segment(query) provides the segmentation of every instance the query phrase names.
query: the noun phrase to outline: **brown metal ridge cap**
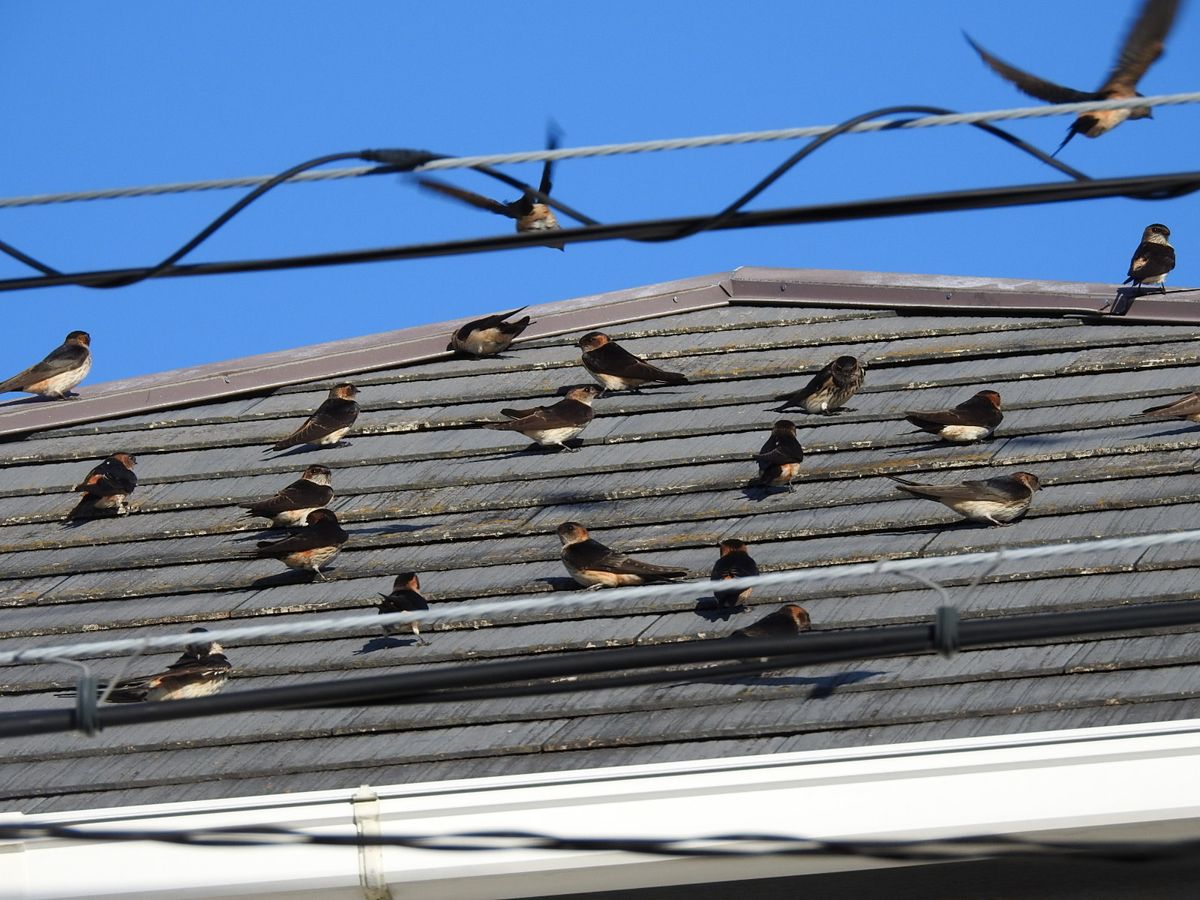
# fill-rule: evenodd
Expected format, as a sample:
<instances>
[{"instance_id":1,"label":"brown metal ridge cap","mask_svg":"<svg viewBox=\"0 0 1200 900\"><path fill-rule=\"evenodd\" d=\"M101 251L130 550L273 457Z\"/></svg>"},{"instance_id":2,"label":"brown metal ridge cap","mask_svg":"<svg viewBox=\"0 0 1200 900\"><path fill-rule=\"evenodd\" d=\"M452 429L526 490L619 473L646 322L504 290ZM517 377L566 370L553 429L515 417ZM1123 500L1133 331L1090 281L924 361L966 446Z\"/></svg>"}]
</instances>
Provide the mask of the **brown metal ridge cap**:
<instances>
[{"instance_id":1,"label":"brown metal ridge cap","mask_svg":"<svg viewBox=\"0 0 1200 900\"><path fill-rule=\"evenodd\" d=\"M431 324L98 384L79 388L80 399L69 401L18 400L0 406L0 437L217 400L297 384L450 357L445 347L453 330L476 316ZM528 307L526 311L537 320L522 336L523 341L729 304L727 274L691 278Z\"/></svg>"}]
</instances>

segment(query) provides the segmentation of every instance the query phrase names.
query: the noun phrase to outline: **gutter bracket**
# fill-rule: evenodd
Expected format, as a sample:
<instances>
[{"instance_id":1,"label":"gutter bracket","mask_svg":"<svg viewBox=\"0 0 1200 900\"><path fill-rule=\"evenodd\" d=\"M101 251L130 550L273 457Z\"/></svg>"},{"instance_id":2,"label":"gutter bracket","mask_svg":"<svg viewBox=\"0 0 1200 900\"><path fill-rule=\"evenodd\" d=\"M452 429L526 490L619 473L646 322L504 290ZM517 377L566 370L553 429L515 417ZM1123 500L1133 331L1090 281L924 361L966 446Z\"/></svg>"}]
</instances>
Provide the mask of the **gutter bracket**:
<instances>
[{"instance_id":1,"label":"gutter bracket","mask_svg":"<svg viewBox=\"0 0 1200 900\"><path fill-rule=\"evenodd\" d=\"M383 863L383 847L378 844L367 844L363 838L377 839L381 833L380 807L378 795L369 786L363 784L351 799L355 828L359 839L358 852L359 879L365 900L394 900L387 883Z\"/></svg>"}]
</instances>

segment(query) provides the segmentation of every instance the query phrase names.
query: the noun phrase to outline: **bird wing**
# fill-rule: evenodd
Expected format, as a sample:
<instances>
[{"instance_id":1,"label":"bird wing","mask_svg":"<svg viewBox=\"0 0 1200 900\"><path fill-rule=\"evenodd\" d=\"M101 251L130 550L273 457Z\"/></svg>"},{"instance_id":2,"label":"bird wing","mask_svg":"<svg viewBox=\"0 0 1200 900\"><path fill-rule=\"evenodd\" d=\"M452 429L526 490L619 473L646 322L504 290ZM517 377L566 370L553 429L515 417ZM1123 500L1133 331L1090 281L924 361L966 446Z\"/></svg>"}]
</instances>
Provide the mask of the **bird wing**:
<instances>
[{"instance_id":1,"label":"bird wing","mask_svg":"<svg viewBox=\"0 0 1200 900\"><path fill-rule=\"evenodd\" d=\"M476 193L455 187L446 183L427 178L420 178L416 180L421 187L441 193L478 208L511 218L517 218L508 206Z\"/></svg>"},{"instance_id":2,"label":"bird wing","mask_svg":"<svg viewBox=\"0 0 1200 900\"><path fill-rule=\"evenodd\" d=\"M1127 276L1136 279L1143 279L1165 274L1171 271L1175 267L1176 259L1174 248L1161 243L1147 241L1140 244L1132 257Z\"/></svg>"},{"instance_id":3,"label":"bird wing","mask_svg":"<svg viewBox=\"0 0 1200 900\"><path fill-rule=\"evenodd\" d=\"M1145 0L1138 16L1126 36L1117 60L1101 88L1100 93L1115 89L1132 92L1147 70L1163 53L1165 39L1173 24L1179 5L1178 0Z\"/></svg>"},{"instance_id":4,"label":"bird wing","mask_svg":"<svg viewBox=\"0 0 1200 900\"><path fill-rule=\"evenodd\" d=\"M1019 90L1028 95L1050 103L1080 102L1097 99L1097 94L1077 90L1060 85L1038 77L1013 66L985 50L968 35L964 33L966 39L979 55L985 64L999 75L1010 82Z\"/></svg>"},{"instance_id":5,"label":"bird wing","mask_svg":"<svg viewBox=\"0 0 1200 900\"><path fill-rule=\"evenodd\" d=\"M1180 399L1167 404L1151 407L1141 412L1143 416L1168 418L1183 417L1200 414L1200 394L1192 393Z\"/></svg>"},{"instance_id":6,"label":"bird wing","mask_svg":"<svg viewBox=\"0 0 1200 900\"><path fill-rule=\"evenodd\" d=\"M907 483L901 488L916 494L941 500L962 501L987 501L1008 502L1026 499L1031 495L1028 487L1010 478L1002 476L984 480L969 480L957 485L938 486Z\"/></svg>"},{"instance_id":7,"label":"bird wing","mask_svg":"<svg viewBox=\"0 0 1200 900\"><path fill-rule=\"evenodd\" d=\"M548 407L540 407L530 411L525 415L508 422L490 424L485 427L501 430L538 431L583 425L592 419L590 406L567 399Z\"/></svg>"},{"instance_id":8,"label":"bird wing","mask_svg":"<svg viewBox=\"0 0 1200 900\"><path fill-rule=\"evenodd\" d=\"M524 306L505 313L486 316L463 325L455 332L455 336L461 341L467 339L471 333L477 330L486 330L500 327L503 331L506 324L511 328L518 323L505 323L504 320L523 310ZM518 330L523 330L524 325Z\"/></svg>"},{"instance_id":9,"label":"bird wing","mask_svg":"<svg viewBox=\"0 0 1200 900\"><path fill-rule=\"evenodd\" d=\"M55 349L41 361L23 371L0 383L0 394L22 385L33 384L74 369L83 363L89 352L87 348L76 344L63 344Z\"/></svg>"},{"instance_id":10,"label":"bird wing","mask_svg":"<svg viewBox=\"0 0 1200 900\"><path fill-rule=\"evenodd\" d=\"M539 189L542 194L548 196L552 188L552 176L553 160L546 160L544 164ZM560 133L556 127L552 125L548 129L546 150L554 150L558 148Z\"/></svg>"},{"instance_id":11,"label":"bird wing","mask_svg":"<svg viewBox=\"0 0 1200 900\"><path fill-rule=\"evenodd\" d=\"M796 439L790 435L784 436L778 436L773 434L763 446L759 453L753 457L757 460L762 470L772 465L781 465L787 463L801 462L804 456L802 447Z\"/></svg>"},{"instance_id":12,"label":"bird wing","mask_svg":"<svg viewBox=\"0 0 1200 900\"><path fill-rule=\"evenodd\" d=\"M340 398L329 398L322 403L309 419L294 432L274 445L272 449L280 450L318 440L338 430L351 426L358 415L358 403Z\"/></svg>"},{"instance_id":13,"label":"bird wing","mask_svg":"<svg viewBox=\"0 0 1200 900\"><path fill-rule=\"evenodd\" d=\"M306 479L299 479L269 498L249 504L240 504L245 508L258 515L272 516L285 511L325 506L333 497L334 491L327 485L319 485Z\"/></svg>"},{"instance_id":14,"label":"bird wing","mask_svg":"<svg viewBox=\"0 0 1200 900\"><path fill-rule=\"evenodd\" d=\"M605 571L617 574L649 575L686 574L686 570L678 570L645 562L615 551L596 541L590 539L570 546L565 550L572 564L578 569Z\"/></svg>"},{"instance_id":15,"label":"bird wing","mask_svg":"<svg viewBox=\"0 0 1200 900\"><path fill-rule=\"evenodd\" d=\"M776 398L797 405L801 404L809 397L821 390L829 388L833 382L833 364L829 363L810 380L806 386L799 390Z\"/></svg>"},{"instance_id":16,"label":"bird wing","mask_svg":"<svg viewBox=\"0 0 1200 900\"><path fill-rule=\"evenodd\" d=\"M91 470L85 480L72 490L100 497L131 493L137 484L136 474L113 460L105 460Z\"/></svg>"},{"instance_id":17,"label":"bird wing","mask_svg":"<svg viewBox=\"0 0 1200 900\"><path fill-rule=\"evenodd\" d=\"M646 362L612 341L597 349L583 354L584 366L591 370L621 378L651 380L668 380L679 377L676 373L670 373Z\"/></svg>"},{"instance_id":18,"label":"bird wing","mask_svg":"<svg viewBox=\"0 0 1200 900\"><path fill-rule=\"evenodd\" d=\"M427 600L420 594L414 591L400 591L385 595L380 595L382 600L378 607L381 614L403 612L420 611L430 609Z\"/></svg>"},{"instance_id":19,"label":"bird wing","mask_svg":"<svg viewBox=\"0 0 1200 900\"><path fill-rule=\"evenodd\" d=\"M744 553L728 553L717 560L713 567L711 575L712 580L720 580L754 576L759 574L759 570L753 559Z\"/></svg>"},{"instance_id":20,"label":"bird wing","mask_svg":"<svg viewBox=\"0 0 1200 900\"><path fill-rule=\"evenodd\" d=\"M294 553L317 549L341 542L324 529L309 527L301 531L277 541L263 541L258 543L257 557L283 557Z\"/></svg>"}]
</instances>

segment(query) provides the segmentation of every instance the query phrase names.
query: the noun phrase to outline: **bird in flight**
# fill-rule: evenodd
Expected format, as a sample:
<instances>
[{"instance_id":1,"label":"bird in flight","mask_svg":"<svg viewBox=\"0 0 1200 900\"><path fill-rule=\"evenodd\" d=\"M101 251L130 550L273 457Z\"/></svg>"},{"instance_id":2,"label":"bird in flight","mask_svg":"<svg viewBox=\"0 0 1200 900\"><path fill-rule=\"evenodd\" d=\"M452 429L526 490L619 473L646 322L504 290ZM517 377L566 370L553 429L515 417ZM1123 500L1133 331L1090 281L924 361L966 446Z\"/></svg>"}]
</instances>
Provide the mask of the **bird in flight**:
<instances>
[{"instance_id":1,"label":"bird in flight","mask_svg":"<svg viewBox=\"0 0 1200 900\"><path fill-rule=\"evenodd\" d=\"M987 66L1022 92L1037 99L1056 104L1104 100L1127 99L1144 96L1136 91L1137 84L1149 68L1163 53L1165 39L1173 24L1179 5L1179 0L1144 0L1137 17L1128 31L1115 64L1099 88L1091 92L1065 87L1022 70L993 55L964 33L965 37ZM1150 107L1135 107L1126 109L1098 110L1079 113L1059 147L1055 151L1056 155L1077 133L1093 138L1106 133L1127 119L1153 118Z\"/></svg>"}]
</instances>

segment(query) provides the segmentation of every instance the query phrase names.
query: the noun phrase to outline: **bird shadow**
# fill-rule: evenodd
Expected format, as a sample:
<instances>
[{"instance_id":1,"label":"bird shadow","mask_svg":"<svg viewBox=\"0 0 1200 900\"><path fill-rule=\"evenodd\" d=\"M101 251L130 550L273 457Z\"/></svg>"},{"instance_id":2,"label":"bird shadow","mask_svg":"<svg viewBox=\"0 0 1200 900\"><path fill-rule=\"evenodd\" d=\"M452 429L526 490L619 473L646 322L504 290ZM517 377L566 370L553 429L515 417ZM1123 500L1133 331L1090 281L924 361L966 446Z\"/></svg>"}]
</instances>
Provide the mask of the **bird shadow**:
<instances>
[{"instance_id":1,"label":"bird shadow","mask_svg":"<svg viewBox=\"0 0 1200 900\"><path fill-rule=\"evenodd\" d=\"M920 454L929 453L936 450L945 450L957 447L970 447L989 443L993 438L989 438L979 441L957 443L935 438L926 442L915 444L911 444L888 451L888 455L895 457L904 456L910 454ZM923 432L905 432L906 435L918 434Z\"/></svg>"},{"instance_id":2,"label":"bird shadow","mask_svg":"<svg viewBox=\"0 0 1200 900\"><path fill-rule=\"evenodd\" d=\"M722 684L739 684L759 686L796 686L811 685L812 689L806 698L811 700L826 699L831 696L841 687L853 684L888 673L883 671L865 670L854 670L820 677L772 675L768 673L760 675L744 675L707 679L707 683Z\"/></svg>"},{"instance_id":3,"label":"bird shadow","mask_svg":"<svg viewBox=\"0 0 1200 900\"><path fill-rule=\"evenodd\" d=\"M534 458L542 456L551 456L567 452L563 448L556 446L544 447L536 443L531 443L524 447L516 450L500 452L470 458L470 462L485 461L497 461ZM583 444L583 440L579 438L572 438L565 442L570 447L574 450L578 450Z\"/></svg>"},{"instance_id":4,"label":"bird shadow","mask_svg":"<svg viewBox=\"0 0 1200 900\"><path fill-rule=\"evenodd\" d=\"M368 641L359 649L351 654L357 656L375 652L386 649L418 645L418 641L414 638L405 640L390 636L377 637Z\"/></svg>"},{"instance_id":5,"label":"bird shadow","mask_svg":"<svg viewBox=\"0 0 1200 900\"><path fill-rule=\"evenodd\" d=\"M781 495L786 496L791 493L786 487L764 486L746 486L741 489L744 496L747 500L757 503L761 502L773 496Z\"/></svg>"},{"instance_id":6,"label":"bird shadow","mask_svg":"<svg viewBox=\"0 0 1200 900\"><path fill-rule=\"evenodd\" d=\"M50 402L59 402L57 398L38 396L31 396L11 400L0 404L0 409L18 407L31 404L38 404ZM78 395L73 395L61 399L72 400L80 399Z\"/></svg>"},{"instance_id":7,"label":"bird shadow","mask_svg":"<svg viewBox=\"0 0 1200 900\"><path fill-rule=\"evenodd\" d=\"M347 533L352 536L384 534L397 534L424 530L434 526L430 525L415 525L399 523L367 528L347 529Z\"/></svg>"},{"instance_id":8,"label":"bird shadow","mask_svg":"<svg viewBox=\"0 0 1200 900\"><path fill-rule=\"evenodd\" d=\"M315 572L308 570L301 570L297 569L259 578L252 582L250 586L255 589L276 587L281 586L312 583L318 580ZM332 571L326 567L325 572Z\"/></svg>"},{"instance_id":9,"label":"bird shadow","mask_svg":"<svg viewBox=\"0 0 1200 900\"><path fill-rule=\"evenodd\" d=\"M1141 440L1172 437L1188 434L1194 434L1196 430L1196 426L1190 423L1182 427L1139 436L1136 438L1130 438L1130 440ZM1139 424L1145 424L1144 422Z\"/></svg>"},{"instance_id":10,"label":"bird shadow","mask_svg":"<svg viewBox=\"0 0 1200 900\"><path fill-rule=\"evenodd\" d=\"M746 611L747 607L741 604L731 607L722 607L718 605L715 597L703 597L698 600L693 611L698 616L711 623L726 622L735 614Z\"/></svg>"},{"instance_id":11,"label":"bird shadow","mask_svg":"<svg viewBox=\"0 0 1200 900\"><path fill-rule=\"evenodd\" d=\"M342 440L335 444L329 445L304 444L277 452L278 454L267 458L273 460L285 459L294 456L298 456L305 455L319 451L324 450L341 448L353 446L353 442ZM263 453L277 453L270 448L265 448Z\"/></svg>"},{"instance_id":12,"label":"bird shadow","mask_svg":"<svg viewBox=\"0 0 1200 900\"><path fill-rule=\"evenodd\" d=\"M560 592L586 589L572 578L550 577L538 579L556 592Z\"/></svg>"}]
</instances>

